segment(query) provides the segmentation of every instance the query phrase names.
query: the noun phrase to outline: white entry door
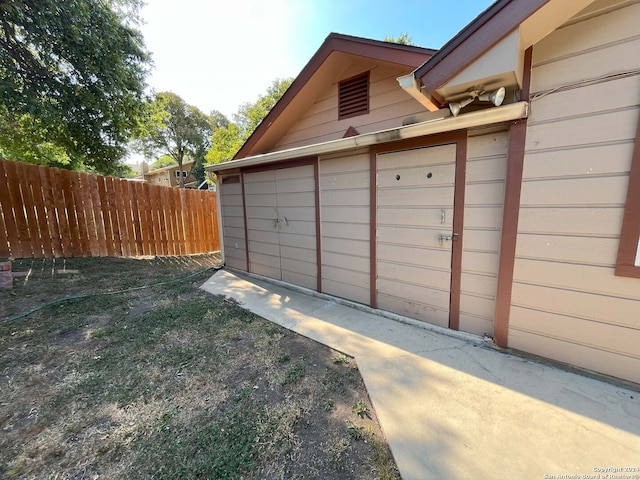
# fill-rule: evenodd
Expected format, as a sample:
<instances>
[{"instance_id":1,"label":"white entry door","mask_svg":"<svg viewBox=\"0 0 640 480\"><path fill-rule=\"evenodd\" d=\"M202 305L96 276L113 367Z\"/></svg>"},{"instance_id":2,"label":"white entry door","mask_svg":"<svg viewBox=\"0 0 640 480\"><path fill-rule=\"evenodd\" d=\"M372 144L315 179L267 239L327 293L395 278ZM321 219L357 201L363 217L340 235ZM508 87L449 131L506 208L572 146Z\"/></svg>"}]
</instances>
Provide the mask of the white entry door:
<instances>
[{"instance_id":1,"label":"white entry door","mask_svg":"<svg viewBox=\"0 0 640 480\"><path fill-rule=\"evenodd\" d=\"M449 327L449 318L455 177L456 144L450 144L382 154L377 156L377 277L376 281L378 308L445 327Z\"/></svg>"},{"instance_id":2,"label":"white entry door","mask_svg":"<svg viewBox=\"0 0 640 480\"><path fill-rule=\"evenodd\" d=\"M295 167L249 173L244 175L247 224L249 251L249 271L313 289L317 289L316 224L315 184L313 164Z\"/></svg>"}]
</instances>

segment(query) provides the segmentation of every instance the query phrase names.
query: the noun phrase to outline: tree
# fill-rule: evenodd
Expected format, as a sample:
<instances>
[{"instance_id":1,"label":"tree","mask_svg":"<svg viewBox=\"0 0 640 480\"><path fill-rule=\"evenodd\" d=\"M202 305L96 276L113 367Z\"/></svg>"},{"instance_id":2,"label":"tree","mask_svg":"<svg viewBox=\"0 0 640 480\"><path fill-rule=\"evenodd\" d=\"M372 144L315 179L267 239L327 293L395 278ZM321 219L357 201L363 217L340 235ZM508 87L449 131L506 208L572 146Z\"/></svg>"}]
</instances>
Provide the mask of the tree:
<instances>
[{"instance_id":1,"label":"tree","mask_svg":"<svg viewBox=\"0 0 640 480\"><path fill-rule=\"evenodd\" d=\"M226 126L218 129L214 132L211 142L212 146L206 156L206 164L216 164L232 159L245 142L293 82L293 78L274 80L266 93L262 95L253 103L245 103L240 106L237 113L233 115L233 121Z\"/></svg>"},{"instance_id":2,"label":"tree","mask_svg":"<svg viewBox=\"0 0 640 480\"><path fill-rule=\"evenodd\" d=\"M174 165L178 164L177 163L175 159L168 155L163 155L159 157L149 166L150 171L151 170L155 170L169 166Z\"/></svg>"},{"instance_id":3,"label":"tree","mask_svg":"<svg viewBox=\"0 0 640 480\"><path fill-rule=\"evenodd\" d=\"M126 143L134 128L143 103L146 73L150 58L144 47L142 35L135 27L140 0L0 0L0 105L3 109L3 134L0 140L0 149L15 159L44 164L53 163L71 168L97 171L106 174L117 173L121 168L119 161L124 155Z\"/></svg>"},{"instance_id":4,"label":"tree","mask_svg":"<svg viewBox=\"0 0 640 480\"><path fill-rule=\"evenodd\" d=\"M388 36L383 39L383 41L387 42L400 44L407 45L415 45L414 41L413 43L413 38L407 33L406 32L402 32L396 39L392 36Z\"/></svg>"},{"instance_id":5,"label":"tree","mask_svg":"<svg viewBox=\"0 0 640 480\"><path fill-rule=\"evenodd\" d=\"M154 100L147 105L147 112L140 125L139 137L136 148L148 157L160 154L166 155L175 160L182 172L185 157L189 157L196 161L203 158L210 145L212 135L215 127L213 123L214 119L200 111L197 107L188 104L176 94L171 92L162 92L155 95ZM180 187L184 188L184 177L180 173Z\"/></svg>"}]
</instances>

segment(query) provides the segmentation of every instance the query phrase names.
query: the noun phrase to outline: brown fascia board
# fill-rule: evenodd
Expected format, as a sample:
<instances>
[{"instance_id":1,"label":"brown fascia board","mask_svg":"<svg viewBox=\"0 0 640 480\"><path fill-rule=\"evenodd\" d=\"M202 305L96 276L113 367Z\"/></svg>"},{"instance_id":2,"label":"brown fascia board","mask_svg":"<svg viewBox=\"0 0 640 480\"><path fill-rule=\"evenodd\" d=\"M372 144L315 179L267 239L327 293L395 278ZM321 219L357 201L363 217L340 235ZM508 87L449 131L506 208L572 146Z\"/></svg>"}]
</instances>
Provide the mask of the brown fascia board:
<instances>
[{"instance_id":1,"label":"brown fascia board","mask_svg":"<svg viewBox=\"0 0 640 480\"><path fill-rule=\"evenodd\" d=\"M436 50L420 47L381 41L335 33L330 33L321 46L300 73L278 102L274 106L236 154L233 159L248 157L250 151L288 105L299 93L332 52L336 51L381 61L404 65L415 68L424 63L425 59L435 54Z\"/></svg>"},{"instance_id":2,"label":"brown fascia board","mask_svg":"<svg viewBox=\"0 0 640 480\"><path fill-rule=\"evenodd\" d=\"M525 20L551 0L497 0L447 43L432 57L415 71L414 75L429 92L434 92L515 29Z\"/></svg>"}]
</instances>

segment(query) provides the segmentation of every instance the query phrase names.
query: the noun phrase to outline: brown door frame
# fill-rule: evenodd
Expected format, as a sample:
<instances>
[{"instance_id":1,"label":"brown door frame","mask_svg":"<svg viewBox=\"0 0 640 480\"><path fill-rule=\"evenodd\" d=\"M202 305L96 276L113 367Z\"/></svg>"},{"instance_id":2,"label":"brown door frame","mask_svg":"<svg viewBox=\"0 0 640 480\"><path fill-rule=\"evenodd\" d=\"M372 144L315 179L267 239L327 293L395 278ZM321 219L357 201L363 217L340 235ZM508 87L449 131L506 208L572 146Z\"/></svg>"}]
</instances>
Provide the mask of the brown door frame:
<instances>
[{"instance_id":1,"label":"brown door frame","mask_svg":"<svg viewBox=\"0 0 640 480\"><path fill-rule=\"evenodd\" d=\"M247 264L247 272L251 273L250 266L248 230L246 204L245 183L244 174L251 173L312 165L314 169L315 195L315 212L316 234L316 251L317 273L316 285L318 292L322 292L322 277L320 215L319 162L319 157L314 156L279 162L275 162L253 166L242 167L240 173L241 177L243 206L245 234L245 244Z\"/></svg>"},{"instance_id":2,"label":"brown door frame","mask_svg":"<svg viewBox=\"0 0 640 480\"><path fill-rule=\"evenodd\" d=\"M458 234L457 240L452 242L452 253L449 316L449 329L459 330L460 314L460 294L464 221L465 188L466 176L467 146L467 130L460 130L431 136L393 142L372 146L370 152L370 303L372 308L377 308L377 239L376 235L377 225L377 154L441 145L456 144L456 169L455 174L453 232Z\"/></svg>"}]
</instances>

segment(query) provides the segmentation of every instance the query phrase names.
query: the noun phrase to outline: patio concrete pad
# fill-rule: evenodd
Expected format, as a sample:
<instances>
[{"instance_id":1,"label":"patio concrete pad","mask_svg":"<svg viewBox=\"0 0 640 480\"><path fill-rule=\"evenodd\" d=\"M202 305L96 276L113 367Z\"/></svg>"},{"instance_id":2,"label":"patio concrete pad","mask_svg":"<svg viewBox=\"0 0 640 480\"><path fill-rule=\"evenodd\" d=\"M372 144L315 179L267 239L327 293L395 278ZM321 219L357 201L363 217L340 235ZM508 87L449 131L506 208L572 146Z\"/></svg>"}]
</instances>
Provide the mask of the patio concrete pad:
<instances>
[{"instance_id":1,"label":"patio concrete pad","mask_svg":"<svg viewBox=\"0 0 640 480\"><path fill-rule=\"evenodd\" d=\"M640 392L560 369L552 365L492 349L479 337L468 336L452 337L450 332L429 330L338 303L333 299L303 292L222 269L201 286L208 292L233 298L243 307L273 322L355 357L360 371L403 479L464 478L498 479L589 478L640 478L640 470L617 471L611 469L640 468Z\"/></svg>"}]
</instances>

